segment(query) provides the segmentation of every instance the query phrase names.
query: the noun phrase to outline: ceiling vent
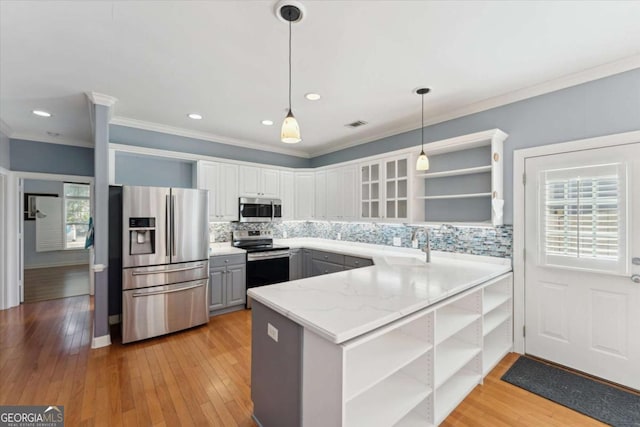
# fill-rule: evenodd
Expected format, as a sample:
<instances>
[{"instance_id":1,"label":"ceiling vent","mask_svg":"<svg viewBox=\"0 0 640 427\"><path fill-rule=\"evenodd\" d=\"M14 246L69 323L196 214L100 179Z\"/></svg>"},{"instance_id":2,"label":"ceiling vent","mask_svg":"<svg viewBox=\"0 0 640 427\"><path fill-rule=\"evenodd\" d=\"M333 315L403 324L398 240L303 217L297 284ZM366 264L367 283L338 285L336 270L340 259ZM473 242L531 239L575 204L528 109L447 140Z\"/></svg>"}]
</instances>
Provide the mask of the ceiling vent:
<instances>
[{"instance_id":1,"label":"ceiling vent","mask_svg":"<svg viewBox=\"0 0 640 427\"><path fill-rule=\"evenodd\" d=\"M360 120L353 122L346 125L348 127L356 128L367 124L367 122Z\"/></svg>"}]
</instances>

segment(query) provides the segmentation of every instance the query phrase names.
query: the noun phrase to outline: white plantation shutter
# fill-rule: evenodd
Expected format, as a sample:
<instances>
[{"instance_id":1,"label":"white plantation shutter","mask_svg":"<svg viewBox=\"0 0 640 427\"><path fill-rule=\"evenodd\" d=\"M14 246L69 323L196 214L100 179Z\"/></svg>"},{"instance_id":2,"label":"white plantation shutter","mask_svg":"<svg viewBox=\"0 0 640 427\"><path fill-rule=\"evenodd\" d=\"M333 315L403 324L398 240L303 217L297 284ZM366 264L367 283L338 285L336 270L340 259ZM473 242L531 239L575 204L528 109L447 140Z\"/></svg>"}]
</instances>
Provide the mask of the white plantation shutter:
<instances>
[{"instance_id":1,"label":"white plantation shutter","mask_svg":"<svg viewBox=\"0 0 640 427\"><path fill-rule=\"evenodd\" d=\"M62 212L63 214L62 203L62 198L52 197L37 197L36 200L36 252L55 251L64 249L63 229Z\"/></svg>"},{"instance_id":2,"label":"white plantation shutter","mask_svg":"<svg viewBox=\"0 0 640 427\"><path fill-rule=\"evenodd\" d=\"M540 228L541 232L540 257L540 264L622 274L626 273L626 217L626 166L622 164L612 164L544 171L540 174Z\"/></svg>"}]
</instances>

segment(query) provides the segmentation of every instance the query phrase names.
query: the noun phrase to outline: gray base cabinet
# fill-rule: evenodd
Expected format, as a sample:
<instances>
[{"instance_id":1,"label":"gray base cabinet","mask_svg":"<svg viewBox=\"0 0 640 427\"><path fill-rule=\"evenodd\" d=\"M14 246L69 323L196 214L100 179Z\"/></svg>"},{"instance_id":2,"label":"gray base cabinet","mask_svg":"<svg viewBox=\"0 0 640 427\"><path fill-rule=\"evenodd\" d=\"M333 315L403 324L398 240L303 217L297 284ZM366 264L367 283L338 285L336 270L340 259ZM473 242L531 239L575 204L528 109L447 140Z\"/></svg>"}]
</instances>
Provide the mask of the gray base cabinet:
<instances>
[{"instance_id":1,"label":"gray base cabinet","mask_svg":"<svg viewBox=\"0 0 640 427\"><path fill-rule=\"evenodd\" d=\"M216 314L215 312L237 306L240 307L246 303L246 254L211 257L210 261L209 294L209 310L211 314Z\"/></svg>"},{"instance_id":2,"label":"gray base cabinet","mask_svg":"<svg viewBox=\"0 0 640 427\"><path fill-rule=\"evenodd\" d=\"M297 248L295 249L290 249L289 264L289 280L296 280L304 278L303 271L303 250Z\"/></svg>"}]
</instances>

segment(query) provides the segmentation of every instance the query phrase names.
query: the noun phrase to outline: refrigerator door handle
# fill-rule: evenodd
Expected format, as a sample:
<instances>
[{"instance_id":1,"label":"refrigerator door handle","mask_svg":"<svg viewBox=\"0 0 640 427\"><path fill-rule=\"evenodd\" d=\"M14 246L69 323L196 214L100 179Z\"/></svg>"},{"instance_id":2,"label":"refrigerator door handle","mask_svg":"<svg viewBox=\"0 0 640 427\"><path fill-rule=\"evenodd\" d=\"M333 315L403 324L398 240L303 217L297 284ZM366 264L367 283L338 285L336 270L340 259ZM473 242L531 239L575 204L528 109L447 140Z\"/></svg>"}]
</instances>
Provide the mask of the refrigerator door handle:
<instances>
[{"instance_id":1,"label":"refrigerator door handle","mask_svg":"<svg viewBox=\"0 0 640 427\"><path fill-rule=\"evenodd\" d=\"M162 270L158 270L144 271L134 270L131 274L134 276L145 275L156 274L160 274L180 272L194 270L203 268L205 264L198 264L193 266L172 269Z\"/></svg>"},{"instance_id":2,"label":"refrigerator door handle","mask_svg":"<svg viewBox=\"0 0 640 427\"><path fill-rule=\"evenodd\" d=\"M196 288L201 287L205 285L204 283L200 283L193 285L175 289L163 290L159 291L141 292L133 293L132 297L141 297L158 295L179 292L189 290Z\"/></svg>"},{"instance_id":3,"label":"refrigerator door handle","mask_svg":"<svg viewBox=\"0 0 640 427\"><path fill-rule=\"evenodd\" d=\"M170 244L170 232L171 234L170 227L170 196L168 195L164 198L166 199L165 212L165 252L169 258L170 254L169 250Z\"/></svg>"},{"instance_id":4,"label":"refrigerator door handle","mask_svg":"<svg viewBox=\"0 0 640 427\"><path fill-rule=\"evenodd\" d=\"M171 197L171 253L172 257L177 255L176 254L176 245L175 232L176 228L175 219L176 197L177 196L173 195Z\"/></svg>"}]
</instances>

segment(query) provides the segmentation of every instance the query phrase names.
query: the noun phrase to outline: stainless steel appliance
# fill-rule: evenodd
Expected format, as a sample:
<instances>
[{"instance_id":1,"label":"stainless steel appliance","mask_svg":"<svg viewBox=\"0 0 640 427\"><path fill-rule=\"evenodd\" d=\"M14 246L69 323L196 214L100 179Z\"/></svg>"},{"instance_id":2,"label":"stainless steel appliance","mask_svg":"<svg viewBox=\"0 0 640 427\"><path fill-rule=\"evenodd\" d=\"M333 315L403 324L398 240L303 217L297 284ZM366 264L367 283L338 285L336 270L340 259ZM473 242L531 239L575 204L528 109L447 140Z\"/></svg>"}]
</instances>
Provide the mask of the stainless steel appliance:
<instances>
[{"instance_id":1,"label":"stainless steel appliance","mask_svg":"<svg viewBox=\"0 0 640 427\"><path fill-rule=\"evenodd\" d=\"M207 290L208 286L208 191L185 189L123 186L122 191L122 342L126 343L177 331L208 322Z\"/></svg>"},{"instance_id":2,"label":"stainless steel appliance","mask_svg":"<svg viewBox=\"0 0 640 427\"><path fill-rule=\"evenodd\" d=\"M244 231L234 231L233 236L232 245L247 250L247 261L246 288L249 289L255 287L284 282L289 280L289 247L274 245L272 231ZM251 308L251 300L247 296L247 308Z\"/></svg>"},{"instance_id":3,"label":"stainless steel appliance","mask_svg":"<svg viewBox=\"0 0 640 427\"><path fill-rule=\"evenodd\" d=\"M282 215L282 203L280 199L270 198L255 198L239 197L239 222L269 222L281 219Z\"/></svg>"}]
</instances>

